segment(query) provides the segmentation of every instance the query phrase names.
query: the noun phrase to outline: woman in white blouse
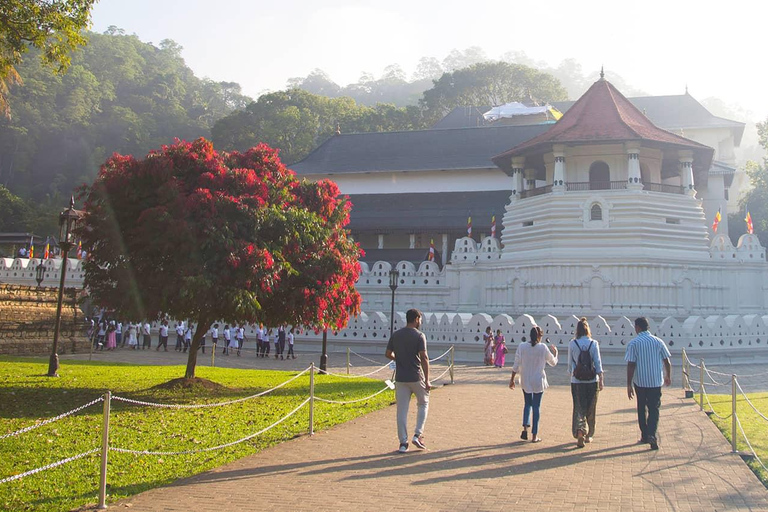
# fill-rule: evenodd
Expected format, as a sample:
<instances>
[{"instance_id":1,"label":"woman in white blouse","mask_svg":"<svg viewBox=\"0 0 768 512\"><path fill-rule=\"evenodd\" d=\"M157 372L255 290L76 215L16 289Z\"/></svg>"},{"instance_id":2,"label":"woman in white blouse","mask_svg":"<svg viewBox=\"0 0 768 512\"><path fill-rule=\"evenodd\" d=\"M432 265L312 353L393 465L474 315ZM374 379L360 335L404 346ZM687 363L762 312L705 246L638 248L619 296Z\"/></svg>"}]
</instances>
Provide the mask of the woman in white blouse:
<instances>
[{"instance_id":1,"label":"woman in white blouse","mask_svg":"<svg viewBox=\"0 0 768 512\"><path fill-rule=\"evenodd\" d=\"M531 430L532 442L540 442L542 438L538 437L538 426L540 414L540 405L544 390L548 387L545 369L546 365L555 366L558 362L558 352L556 347L552 345L548 347L540 343L543 331L537 325L530 330L530 342L521 342L516 351L509 385L510 389L515 389L515 376L520 373L520 382L524 395L525 403L523 413L523 430L521 434L521 439L528 440L528 429L531 424L529 420L532 410L533 421Z\"/></svg>"}]
</instances>

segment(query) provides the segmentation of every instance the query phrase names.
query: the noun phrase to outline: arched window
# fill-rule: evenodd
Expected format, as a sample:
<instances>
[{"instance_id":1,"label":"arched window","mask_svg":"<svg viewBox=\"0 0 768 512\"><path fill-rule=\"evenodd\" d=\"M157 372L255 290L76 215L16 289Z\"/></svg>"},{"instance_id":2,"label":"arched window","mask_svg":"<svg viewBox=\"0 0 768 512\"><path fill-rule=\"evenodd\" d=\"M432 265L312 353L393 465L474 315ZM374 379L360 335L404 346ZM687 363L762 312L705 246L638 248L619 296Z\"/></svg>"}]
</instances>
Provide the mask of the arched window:
<instances>
[{"instance_id":1,"label":"arched window","mask_svg":"<svg viewBox=\"0 0 768 512\"><path fill-rule=\"evenodd\" d=\"M602 161L596 161L590 166L589 173L590 190L601 190L610 189L610 170L608 164Z\"/></svg>"},{"instance_id":2,"label":"arched window","mask_svg":"<svg viewBox=\"0 0 768 512\"><path fill-rule=\"evenodd\" d=\"M601 206L598 204L593 204L590 210L590 220L593 221L602 221L603 219Z\"/></svg>"}]
</instances>

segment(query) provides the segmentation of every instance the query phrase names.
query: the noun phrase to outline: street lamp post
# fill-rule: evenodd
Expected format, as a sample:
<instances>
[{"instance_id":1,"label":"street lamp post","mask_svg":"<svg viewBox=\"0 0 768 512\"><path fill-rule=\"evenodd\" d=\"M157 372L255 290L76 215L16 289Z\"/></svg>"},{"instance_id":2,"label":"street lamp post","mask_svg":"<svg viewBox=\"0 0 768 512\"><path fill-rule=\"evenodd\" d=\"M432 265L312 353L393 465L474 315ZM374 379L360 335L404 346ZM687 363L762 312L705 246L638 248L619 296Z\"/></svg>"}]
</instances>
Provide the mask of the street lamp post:
<instances>
[{"instance_id":1,"label":"street lamp post","mask_svg":"<svg viewBox=\"0 0 768 512\"><path fill-rule=\"evenodd\" d=\"M322 350L320 361L320 371L324 374L327 370L327 328L323 330L322 345L321 352Z\"/></svg>"},{"instance_id":2,"label":"street lamp post","mask_svg":"<svg viewBox=\"0 0 768 512\"><path fill-rule=\"evenodd\" d=\"M39 264L36 268L36 280L38 287L40 287L43 280L44 280L45 274L45 266L42 259L41 259Z\"/></svg>"},{"instance_id":3,"label":"street lamp post","mask_svg":"<svg viewBox=\"0 0 768 512\"><path fill-rule=\"evenodd\" d=\"M399 277L400 273L397 269L392 269L389 273L389 286L392 292L391 303L391 307L390 338L393 334L394 322L395 293L398 286Z\"/></svg>"},{"instance_id":4,"label":"street lamp post","mask_svg":"<svg viewBox=\"0 0 768 512\"><path fill-rule=\"evenodd\" d=\"M68 253L74 246L74 231L82 215L82 212L74 209L74 197L71 197L69 208L60 213L59 220L60 233L59 244L62 254L62 259L60 281L58 293L57 307L52 351L49 360L48 376L58 376L59 361L57 353L60 330L61 314L67 263Z\"/></svg>"}]
</instances>

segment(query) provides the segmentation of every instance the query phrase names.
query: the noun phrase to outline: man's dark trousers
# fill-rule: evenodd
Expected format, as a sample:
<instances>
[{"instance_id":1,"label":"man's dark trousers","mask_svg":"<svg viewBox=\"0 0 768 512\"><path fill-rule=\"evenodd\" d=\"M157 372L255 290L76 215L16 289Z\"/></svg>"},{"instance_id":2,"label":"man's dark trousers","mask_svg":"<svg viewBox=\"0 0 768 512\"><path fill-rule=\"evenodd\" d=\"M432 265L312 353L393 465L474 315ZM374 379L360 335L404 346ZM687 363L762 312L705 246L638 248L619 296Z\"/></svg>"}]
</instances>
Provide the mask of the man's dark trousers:
<instances>
[{"instance_id":1,"label":"man's dark trousers","mask_svg":"<svg viewBox=\"0 0 768 512\"><path fill-rule=\"evenodd\" d=\"M638 423L641 433L643 439L655 438L656 436L659 419L659 411L661 403L661 395L662 397L661 387L652 387L650 388L635 386L635 390L637 402Z\"/></svg>"}]
</instances>

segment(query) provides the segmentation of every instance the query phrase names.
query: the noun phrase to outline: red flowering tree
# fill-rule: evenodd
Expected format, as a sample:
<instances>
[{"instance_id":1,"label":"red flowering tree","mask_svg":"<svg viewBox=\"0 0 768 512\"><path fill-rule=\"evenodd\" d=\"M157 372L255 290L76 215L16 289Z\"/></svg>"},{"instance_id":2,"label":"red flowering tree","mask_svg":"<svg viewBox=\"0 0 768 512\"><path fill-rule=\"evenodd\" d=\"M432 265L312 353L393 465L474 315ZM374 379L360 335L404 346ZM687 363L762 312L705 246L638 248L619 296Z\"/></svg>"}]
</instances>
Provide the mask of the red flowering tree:
<instances>
[{"instance_id":1,"label":"red flowering tree","mask_svg":"<svg viewBox=\"0 0 768 512\"><path fill-rule=\"evenodd\" d=\"M344 228L349 220L350 204L332 181L302 182L280 162L277 151L262 144L243 153L216 152L209 141L199 139L191 143L181 141L151 153L143 160L116 154L105 163L93 185L83 189L85 217L81 232L83 248L89 255L85 265L85 282L95 302L125 318L152 319L166 315L178 319L192 319L197 326L192 342L185 377L194 378L199 341L214 321L304 325L315 329L342 328L360 309L360 297L354 286L359 274L359 248Z\"/></svg>"}]
</instances>

